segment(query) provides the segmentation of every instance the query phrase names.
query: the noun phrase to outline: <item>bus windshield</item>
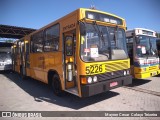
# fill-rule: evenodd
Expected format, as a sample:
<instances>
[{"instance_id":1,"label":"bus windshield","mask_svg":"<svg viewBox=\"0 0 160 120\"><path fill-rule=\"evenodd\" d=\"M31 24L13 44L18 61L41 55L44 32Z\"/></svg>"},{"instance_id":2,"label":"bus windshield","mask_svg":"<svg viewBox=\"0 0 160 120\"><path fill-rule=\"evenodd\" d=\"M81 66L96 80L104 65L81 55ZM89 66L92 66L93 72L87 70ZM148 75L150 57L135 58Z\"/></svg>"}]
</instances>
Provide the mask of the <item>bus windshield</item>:
<instances>
[{"instance_id":1,"label":"bus windshield","mask_svg":"<svg viewBox=\"0 0 160 120\"><path fill-rule=\"evenodd\" d=\"M136 42L136 53L137 57L156 57L157 55L157 49L156 42L156 38L147 36L138 36L138 38Z\"/></svg>"},{"instance_id":2,"label":"bus windshield","mask_svg":"<svg viewBox=\"0 0 160 120\"><path fill-rule=\"evenodd\" d=\"M86 23L85 25L86 33L85 35L81 35L81 59L84 61L103 61L115 59L124 59L128 58L128 56L126 46L125 32L123 29L114 27L104 26L99 25L95 24L90 24Z\"/></svg>"},{"instance_id":3,"label":"bus windshield","mask_svg":"<svg viewBox=\"0 0 160 120\"><path fill-rule=\"evenodd\" d=\"M11 53L9 52L0 52L0 61L4 61L11 60Z\"/></svg>"}]
</instances>

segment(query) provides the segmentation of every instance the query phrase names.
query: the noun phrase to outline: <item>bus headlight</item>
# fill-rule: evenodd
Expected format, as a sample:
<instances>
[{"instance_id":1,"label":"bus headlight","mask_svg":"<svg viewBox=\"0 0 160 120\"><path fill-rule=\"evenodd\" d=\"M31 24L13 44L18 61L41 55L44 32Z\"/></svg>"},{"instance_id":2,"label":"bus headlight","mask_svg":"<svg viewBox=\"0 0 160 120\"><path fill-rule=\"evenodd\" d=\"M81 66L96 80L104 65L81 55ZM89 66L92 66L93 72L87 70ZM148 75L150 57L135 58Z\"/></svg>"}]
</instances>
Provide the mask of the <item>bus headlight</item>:
<instances>
[{"instance_id":1,"label":"bus headlight","mask_svg":"<svg viewBox=\"0 0 160 120\"><path fill-rule=\"evenodd\" d=\"M13 62L11 60L7 60L6 63L7 64L11 64Z\"/></svg>"},{"instance_id":2,"label":"bus headlight","mask_svg":"<svg viewBox=\"0 0 160 120\"><path fill-rule=\"evenodd\" d=\"M124 73L125 76L127 74L125 70Z\"/></svg>"},{"instance_id":3,"label":"bus headlight","mask_svg":"<svg viewBox=\"0 0 160 120\"><path fill-rule=\"evenodd\" d=\"M87 83L92 83L92 78L90 77L88 77L87 81L89 82Z\"/></svg>"},{"instance_id":4,"label":"bus headlight","mask_svg":"<svg viewBox=\"0 0 160 120\"><path fill-rule=\"evenodd\" d=\"M94 76L93 78L93 82L97 82L98 79L97 76Z\"/></svg>"},{"instance_id":5,"label":"bus headlight","mask_svg":"<svg viewBox=\"0 0 160 120\"><path fill-rule=\"evenodd\" d=\"M86 85L84 84L89 84L98 82L98 77L96 76L83 76L79 79L81 79L81 84Z\"/></svg>"},{"instance_id":6,"label":"bus headlight","mask_svg":"<svg viewBox=\"0 0 160 120\"><path fill-rule=\"evenodd\" d=\"M131 74L130 73L130 70L127 70L127 75Z\"/></svg>"}]
</instances>

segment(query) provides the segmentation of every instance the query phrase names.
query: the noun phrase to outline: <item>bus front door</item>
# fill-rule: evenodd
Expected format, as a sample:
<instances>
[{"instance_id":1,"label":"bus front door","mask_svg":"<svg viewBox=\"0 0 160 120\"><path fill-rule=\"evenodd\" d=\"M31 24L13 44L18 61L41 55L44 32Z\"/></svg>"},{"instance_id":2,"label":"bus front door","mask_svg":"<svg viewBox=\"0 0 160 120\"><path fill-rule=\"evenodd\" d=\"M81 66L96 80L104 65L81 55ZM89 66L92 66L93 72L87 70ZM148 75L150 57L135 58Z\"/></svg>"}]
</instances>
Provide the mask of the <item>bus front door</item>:
<instances>
[{"instance_id":1,"label":"bus front door","mask_svg":"<svg viewBox=\"0 0 160 120\"><path fill-rule=\"evenodd\" d=\"M24 58L25 50L25 46L24 42L25 41L21 42L21 46L20 57L21 60L20 64L21 62L20 71L21 77L24 77L25 73L25 69Z\"/></svg>"},{"instance_id":2,"label":"bus front door","mask_svg":"<svg viewBox=\"0 0 160 120\"><path fill-rule=\"evenodd\" d=\"M69 92L77 95L78 93L76 78L76 71L75 69L76 65L75 60L76 62L75 57L75 50L76 38L75 34L76 36L76 31L74 30L72 31L71 31L64 33L64 67L65 73L64 71L65 75L65 90Z\"/></svg>"},{"instance_id":3,"label":"bus front door","mask_svg":"<svg viewBox=\"0 0 160 120\"><path fill-rule=\"evenodd\" d=\"M25 44L25 61L24 59L25 63L25 68L26 76L30 76L30 65L29 52L29 43L27 41Z\"/></svg>"}]
</instances>

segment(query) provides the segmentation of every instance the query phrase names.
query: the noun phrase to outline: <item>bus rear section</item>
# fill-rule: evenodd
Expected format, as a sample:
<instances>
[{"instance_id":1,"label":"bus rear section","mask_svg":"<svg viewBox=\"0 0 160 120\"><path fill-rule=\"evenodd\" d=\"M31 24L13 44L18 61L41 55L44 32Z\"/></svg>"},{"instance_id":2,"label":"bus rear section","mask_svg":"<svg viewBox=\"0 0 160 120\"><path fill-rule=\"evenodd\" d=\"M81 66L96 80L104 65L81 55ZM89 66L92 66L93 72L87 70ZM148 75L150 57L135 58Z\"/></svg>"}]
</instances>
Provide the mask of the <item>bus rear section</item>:
<instances>
[{"instance_id":1,"label":"bus rear section","mask_svg":"<svg viewBox=\"0 0 160 120\"><path fill-rule=\"evenodd\" d=\"M131 68L133 77L138 79L151 77L156 75L160 74L159 60L157 48L156 43L156 32L155 32L152 30L141 28L136 28L132 30L129 30L126 32L127 42L128 51L131 62Z\"/></svg>"},{"instance_id":2,"label":"bus rear section","mask_svg":"<svg viewBox=\"0 0 160 120\"><path fill-rule=\"evenodd\" d=\"M0 42L0 71L8 70L12 70L12 64L11 49L12 43L6 43Z\"/></svg>"}]
</instances>

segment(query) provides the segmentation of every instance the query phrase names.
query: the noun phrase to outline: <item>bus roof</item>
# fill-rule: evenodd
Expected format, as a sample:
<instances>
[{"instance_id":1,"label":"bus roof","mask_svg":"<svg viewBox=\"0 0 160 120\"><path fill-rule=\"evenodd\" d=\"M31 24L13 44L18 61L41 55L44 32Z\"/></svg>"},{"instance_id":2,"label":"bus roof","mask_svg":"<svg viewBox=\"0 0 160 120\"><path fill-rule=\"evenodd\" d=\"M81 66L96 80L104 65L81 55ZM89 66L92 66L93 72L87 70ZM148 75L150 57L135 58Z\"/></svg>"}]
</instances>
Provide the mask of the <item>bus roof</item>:
<instances>
[{"instance_id":1,"label":"bus roof","mask_svg":"<svg viewBox=\"0 0 160 120\"><path fill-rule=\"evenodd\" d=\"M144 30L152 32L156 32L150 29L142 28L135 28L133 29L127 30L126 32L130 31L139 30Z\"/></svg>"}]
</instances>

